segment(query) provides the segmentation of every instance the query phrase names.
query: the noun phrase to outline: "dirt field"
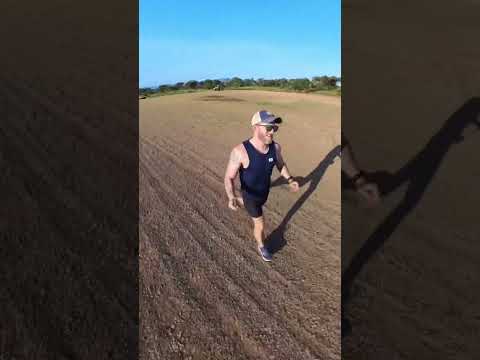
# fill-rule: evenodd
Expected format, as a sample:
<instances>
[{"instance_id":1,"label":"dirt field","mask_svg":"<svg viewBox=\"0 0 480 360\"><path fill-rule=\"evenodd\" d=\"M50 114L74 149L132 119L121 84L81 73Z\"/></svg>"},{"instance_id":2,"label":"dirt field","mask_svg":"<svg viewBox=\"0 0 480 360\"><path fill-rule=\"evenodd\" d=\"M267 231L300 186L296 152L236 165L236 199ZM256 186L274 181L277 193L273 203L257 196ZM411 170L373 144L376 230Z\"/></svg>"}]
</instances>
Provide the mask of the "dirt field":
<instances>
[{"instance_id":1,"label":"dirt field","mask_svg":"<svg viewBox=\"0 0 480 360\"><path fill-rule=\"evenodd\" d=\"M340 131L340 99L326 96L252 91L225 91L220 94L212 92L176 95L140 100L140 350L143 359L340 359L340 161L339 157ZM231 147L251 136L249 122L252 114L263 107L284 117L284 124L274 139L282 145L285 159L292 173L300 177L301 189L295 194L290 192L275 170L270 196L265 208L267 236L277 248L273 263L265 263L258 255L251 231L251 221L244 210L234 212L228 209L222 180Z\"/></svg>"}]
</instances>

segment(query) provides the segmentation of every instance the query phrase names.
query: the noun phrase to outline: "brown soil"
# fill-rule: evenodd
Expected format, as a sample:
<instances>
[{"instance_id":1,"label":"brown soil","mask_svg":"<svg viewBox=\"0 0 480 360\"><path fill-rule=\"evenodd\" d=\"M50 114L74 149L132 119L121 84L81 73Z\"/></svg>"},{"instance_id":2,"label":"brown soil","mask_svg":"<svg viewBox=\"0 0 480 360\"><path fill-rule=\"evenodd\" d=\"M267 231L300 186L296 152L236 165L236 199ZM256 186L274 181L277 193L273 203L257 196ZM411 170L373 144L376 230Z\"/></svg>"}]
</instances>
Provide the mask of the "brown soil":
<instances>
[{"instance_id":1,"label":"brown soil","mask_svg":"<svg viewBox=\"0 0 480 360\"><path fill-rule=\"evenodd\" d=\"M252 91L225 91L221 101L206 101L203 94L186 94L161 97L140 103L140 337L141 359L340 359L340 162L338 156L340 137L340 99L322 96ZM265 263L258 255L251 232L251 220L243 209L235 212L228 209L223 183L223 177L230 149L250 135L249 121L252 113L264 107L283 117L285 123L275 138L283 147L285 158L292 173L302 177L300 191L295 194L290 192L274 172L272 190L265 208L267 235L278 247L273 263Z\"/></svg>"}]
</instances>

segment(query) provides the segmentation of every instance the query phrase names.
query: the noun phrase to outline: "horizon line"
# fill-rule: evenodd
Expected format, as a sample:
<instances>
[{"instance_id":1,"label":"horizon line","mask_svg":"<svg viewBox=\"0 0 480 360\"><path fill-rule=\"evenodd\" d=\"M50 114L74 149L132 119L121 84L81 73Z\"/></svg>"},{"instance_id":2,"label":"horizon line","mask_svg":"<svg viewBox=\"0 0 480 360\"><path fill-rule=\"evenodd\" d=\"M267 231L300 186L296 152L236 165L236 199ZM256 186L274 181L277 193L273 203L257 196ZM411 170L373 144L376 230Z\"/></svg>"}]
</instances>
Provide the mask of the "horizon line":
<instances>
[{"instance_id":1,"label":"horizon line","mask_svg":"<svg viewBox=\"0 0 480 360\"><path fill-rule=\"evenodd\" d=\"M234 78L238 78L244 80L250 80L252 79L256 81L261 79L264 80L274 80L285 79L289 80L296 79L311 79L315 77L323 77L321 76L334 77L341 79L341 75L323 75L316 75L308 77L309 76L301 77L280 77L268 78L260 77L256 78L252 77L243 77L235 76L231 77L215 78L207 78L199 80L195 79L191 79L184 81L178 81L166 83L158 83L158 82L154 85L143 85L139 84L139 88L164 86L167 85L167 86L174 85L178 83L185 83L189 81L195 81L199 82L209 80L214 80L225 81L230 80Z\"/></svg>"}]
</instances>

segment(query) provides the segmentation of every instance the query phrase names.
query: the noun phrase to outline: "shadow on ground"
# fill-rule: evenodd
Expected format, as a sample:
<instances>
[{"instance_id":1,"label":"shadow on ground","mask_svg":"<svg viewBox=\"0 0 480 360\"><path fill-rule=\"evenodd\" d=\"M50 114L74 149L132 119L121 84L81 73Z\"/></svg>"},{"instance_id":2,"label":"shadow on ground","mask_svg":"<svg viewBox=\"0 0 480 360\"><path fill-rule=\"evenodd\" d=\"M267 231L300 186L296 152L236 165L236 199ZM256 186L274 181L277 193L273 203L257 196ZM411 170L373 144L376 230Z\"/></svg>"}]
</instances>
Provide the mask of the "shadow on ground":
<instances>
[{"instance_id":1,"label":"shadow on ground","mask_svg":"<svg viewBox=\"0 0 480 360\"><path fill-rule=\"evenodd\" d=\"M332 149L310 174L305 177L295 177L295 180L299 182L300 187L302 187L309 183L309 187L308 188L295 203L284 218L279 226L267 237L266 242L269 251L273 254L281 250L285 246L287 242L284 236L287 224L295 214L304 204L310 196L316 189L329 166L334 163L334 159L338 156L340 156L342 146L338 145ZM271 188L273 187L287 184L286 180L282 177L281 177L272 182Z\"/></svg>"}]
</instances>

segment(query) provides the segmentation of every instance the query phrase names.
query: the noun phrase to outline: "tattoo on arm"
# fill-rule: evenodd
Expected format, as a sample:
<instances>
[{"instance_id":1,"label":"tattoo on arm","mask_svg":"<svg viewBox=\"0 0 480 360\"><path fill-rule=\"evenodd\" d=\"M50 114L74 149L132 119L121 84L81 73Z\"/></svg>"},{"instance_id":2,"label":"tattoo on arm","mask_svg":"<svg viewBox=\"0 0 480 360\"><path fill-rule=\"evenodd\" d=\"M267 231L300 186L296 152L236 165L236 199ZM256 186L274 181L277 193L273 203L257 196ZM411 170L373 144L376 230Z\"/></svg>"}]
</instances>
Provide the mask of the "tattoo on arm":
<instances>
[{"instance_id":1,"label":"tattoo on arm","mask_svg":"<svg viewBox=\"0 0 480 360\"><path fill-rule=\"evenodd\" d=\"M240 161L240 157L238 153L235 150L231 152L230 159L230 163L233 165L238 165L238 164Z\"/></svg>"},{"instance_id":2,"label":"tattoo on arm","mask_svg":"<svg viewBox=\"0 0 480 360\"><path fill-rule=\"evenodd\" d=\"M239 155L237 151L233 150L230 155L229 163L227 168L227 172L225 176L225 188L228 198L230 199L235 197L234 183L233 182L237 170L241 161L240 155ZM235 170L235 175L234 172L234 168Z\"/></svg>"}]
</instances>

